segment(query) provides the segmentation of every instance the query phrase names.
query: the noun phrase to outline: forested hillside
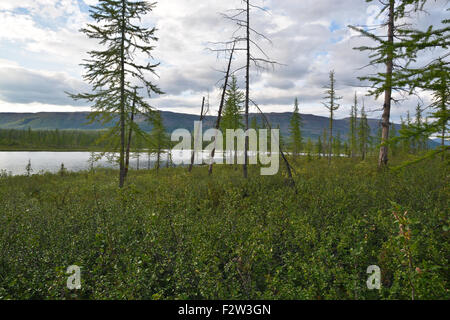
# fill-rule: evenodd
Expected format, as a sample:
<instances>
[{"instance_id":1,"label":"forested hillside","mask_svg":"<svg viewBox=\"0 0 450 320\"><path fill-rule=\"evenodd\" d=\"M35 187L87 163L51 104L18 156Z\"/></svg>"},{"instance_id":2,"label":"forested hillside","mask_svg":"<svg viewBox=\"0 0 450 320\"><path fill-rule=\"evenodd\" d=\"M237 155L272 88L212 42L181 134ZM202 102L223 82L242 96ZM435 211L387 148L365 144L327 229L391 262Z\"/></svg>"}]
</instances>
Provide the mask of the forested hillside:
<instances>
[{"instance_id":1,"label":"forested hillside","mask_svg":"<svg viewBox=\"0 0 450 320\"><path fill-rule=\"evenodd\" d=\"M0 113L0 129L14 129L51 130L57 129L62 130L97 130L113 127L117 120L111 122L104 125L97 122L89 124L87 118L89 112L60 113L52 112L44 113ZM199 119L199 115L186 114L161 111L161 113L166 130L169 134L176 129L185 128L189 130L193 130L193 123ZM324 129L328 126L329 118L314 115L302 114L302 129L305 138L311 137L314 141L321 135ZM289 123L292 116L292 112L284 113L267 113L267 117L275 129L279 125L281 133L285 136L289 136ZM336 132L340 132L343 138L348 134L349 128L349 118L334 120L334 125ZM143 130L150 131L152 126L143 116L137 116L136 123L138 123ZM212 128L216 122L217 116L206 116L204 120L204 129ZM373 119L369 119L369 124L374 135L379 127L379 120ZM250 121L255 117L259 124L262 125L262 117L258 114L249 114ZM397 125L398 130L401 125Z\"/></svg>"}]
</instances>

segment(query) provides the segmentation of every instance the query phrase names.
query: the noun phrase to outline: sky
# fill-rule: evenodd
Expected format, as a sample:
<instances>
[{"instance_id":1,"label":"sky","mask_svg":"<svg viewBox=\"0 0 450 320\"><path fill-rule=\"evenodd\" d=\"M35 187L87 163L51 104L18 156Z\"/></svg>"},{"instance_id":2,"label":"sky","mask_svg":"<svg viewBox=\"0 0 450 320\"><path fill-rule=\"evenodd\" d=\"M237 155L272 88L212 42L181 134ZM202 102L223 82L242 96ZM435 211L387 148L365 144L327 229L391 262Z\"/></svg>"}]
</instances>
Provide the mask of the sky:
<instances>
[{"instance_id":1,"label":"sky","mask_svg":"<svg viewBox=\"0 0 450 320\"><path fill-rule=\"evenodd\" d=\"M267 11L252 10L251 16L253 28L269 38L271 43L256 34L254 40L272 60L279 62L277 66L263 70L251 69L251 98L266 112L292 112L295 97L299 99L301 113L328 116L328 111L323 105L329 70L335 70L338 95L343 97L340 108L336 113L337 118L344 118L349 115L355 92L364 104L370 118L381 118L382 97L376 100L366 95L368 89L356 78L378 71L370 67L362 68L370 62L366 54L352 48L372 43L349 29L348 25L377 25L384 19L378 16L380 4L376 1L368 3L363 0L253 0ZM91 21L88 10L88 5L95 5L98 0L0 0L0 112L69 112L90 110L90 106L84 102L74 102L65 92L75 93L88 91L91 87L83 81L84 70L80 65L88 56L87 51L100 48L96 42L89 39L79 30ZM166 94L149 97L149 104L160 110L198 114L200 109L202 97L210 94L210 114L216 114L219 105L221 80L227 62L225 55L219 55L207 48L216 48L214 42L228 41L237 27L220 14L242 6L242 0L160 0L153 11L142 19L142 25L157 28L158 39L152 61L161 63L156 71L159 76L151 78ZM449 5L449 0L429 0L425 12L413 16L416 26L423 28L431 24L438 25L443 18ZM407 97L393 107L392 118L395 123L409 110L413 115L419 97ZM233 70L245 65L244 52L239 52L233 63ZM418 60L427 61L440 52L425 52ZM429 93L420 93L420 101L425 105L430 103ZM245 73L237 72L239 85L243 88ZM252 51L258 55L257 48L253 46Z\"/></svg>"}]
</instances>

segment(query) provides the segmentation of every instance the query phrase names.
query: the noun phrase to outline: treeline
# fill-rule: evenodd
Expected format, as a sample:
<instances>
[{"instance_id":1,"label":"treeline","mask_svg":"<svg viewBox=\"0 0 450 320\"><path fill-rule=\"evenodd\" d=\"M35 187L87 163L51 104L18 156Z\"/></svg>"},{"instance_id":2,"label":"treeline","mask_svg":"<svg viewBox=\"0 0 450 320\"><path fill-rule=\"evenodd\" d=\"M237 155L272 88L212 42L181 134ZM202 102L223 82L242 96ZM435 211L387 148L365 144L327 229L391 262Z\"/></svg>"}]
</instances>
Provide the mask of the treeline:
<instances>
[{"instance_id":1,"label":"treeline","mask_svg":"<svg viewBox=\"0 0 450 320\"><path fill-rule=\"evenodd\" d=\"M321 157L344 156L364 160L370 156L376 156L382 143L381 139L382 135L382 125L380 124L376 132L372 132L368 122L364 104L360 109L356 92L354 102L351 108L349 130L347 135L342 135L339 131L335 134L332 133L332 113L330 119L330 126L323 129L322 135L315 142L310 138L304 139L302 128L302 119L299 110L298 99L295 99L294 112L290 121L289 135L284 143L289 151L291 151L294 157L304 154L310 156L315 155L320 159ZM427 125L429 121L422 114L422 107L418 105L413 119L408 110L406 118L401 117L401 121L400 130L397 130L395 123L391 123L389 134L390 147L392 156L412 154L417 155L430 150L429 136L424 134L420 135L410 135L402 136L401 133L408 132Z\"/></svg>"},{"instance_id":2,"label":"treeline","mask_svg":"<svg viewBox=\"0 0 450 320\"><path fill-rule=\"evenodd\" d=\"M0 129L0 148L7 150L40 150L44 149L81 150L88 150L105 147L106 143L100 139L104 132L100 131L70 130L33 130L29 128L28 130L8 129Z\"/></svg>"}]
</instances>

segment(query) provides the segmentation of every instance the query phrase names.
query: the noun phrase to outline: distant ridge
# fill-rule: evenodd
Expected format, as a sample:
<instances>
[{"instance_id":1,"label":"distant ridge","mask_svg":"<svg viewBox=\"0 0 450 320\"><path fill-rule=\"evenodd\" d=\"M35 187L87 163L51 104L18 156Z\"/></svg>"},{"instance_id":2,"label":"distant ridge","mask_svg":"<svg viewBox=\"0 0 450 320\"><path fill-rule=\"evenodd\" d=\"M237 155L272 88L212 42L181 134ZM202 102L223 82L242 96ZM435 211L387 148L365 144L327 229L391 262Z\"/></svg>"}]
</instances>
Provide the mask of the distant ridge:
<instances>
[{"instance_id":1,"label":"distant ridge","mask_svg":"<svg viewBox=\"0 0 450 320\"><path fill-rule=\"evenodd\" d=\"M0 113L0 129L20 129L25 130L29 128L33 130L52 130L56 129L63 130L100 130L113 125L111 124L104 126L98 123L87 124L87 116L90 112L42 112L38 113ZM168 132L181 128L193 130L194 121L198 121L198 115L162 111L163 120ZM315 141L322 133L324 128L328 128L330 118L308 114L302 114L303 134L305 138L311 138ZM279 124L282 135L289 136L289 123L292 113L288 112L284 113L266 113L267 117L275 129ZM334 134L340 132L342 139L346 139L349 129L349 118L334 120ZM215 124L216 116L207 116L204 121L204 129L211 128ZM378 128L379 120L373 119L368 119L369 125L374 135ZM151 127L143 117L138 117L137 121L144 130L149 131ZM260 114L250 114L250 119L257 117L259 125L262 121ZM401 127L396 125L398 129Z\"/></svg>"}]
</instances>

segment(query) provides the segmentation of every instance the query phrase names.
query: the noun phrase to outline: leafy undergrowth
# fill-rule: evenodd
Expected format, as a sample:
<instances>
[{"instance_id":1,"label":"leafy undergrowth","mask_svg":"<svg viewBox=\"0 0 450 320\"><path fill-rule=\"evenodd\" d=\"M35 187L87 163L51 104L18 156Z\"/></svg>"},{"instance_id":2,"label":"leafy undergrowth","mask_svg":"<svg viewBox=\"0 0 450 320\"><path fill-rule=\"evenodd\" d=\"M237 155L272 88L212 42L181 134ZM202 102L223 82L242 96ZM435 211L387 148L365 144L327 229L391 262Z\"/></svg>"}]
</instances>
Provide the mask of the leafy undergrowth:
<instances>
[{"instance_id":1,"label":"leafy undergrowth","mask_svg":"<svg viewBox=\"0 0 450 320\"><path fill-rule=\"evenodd\" d=\"M231 166L216 166L214 175L209 178L206 167L197 167L191 175L183 168L155 171L132 171L124 190L117 189L118 172L106 170L58 175L51 174L0 178L0 298L5 299L329 299L410 299L413 289L416 299L449 299L448 283L449 229L448 202L449 190L444 166L438 161L429 161L406 168L399 172L379 171L374 165L337 159L329 168L325 160L309 162L300 160L296 166L297 195L290 188L283 173L272 177L260 177L258 167L252 167L247 181L243 179L241 170ZM66 288L67 277L66 270L69 265L80 265L82 288L74 292ZM378 265L381 270L381 290L368 290L366 283L369 276L366 272L369 265ZM399 225L393 213L403 216L407 212L408 225ZM400 227L409 229L405 236Z\"/></svg>"}]
</instances>

